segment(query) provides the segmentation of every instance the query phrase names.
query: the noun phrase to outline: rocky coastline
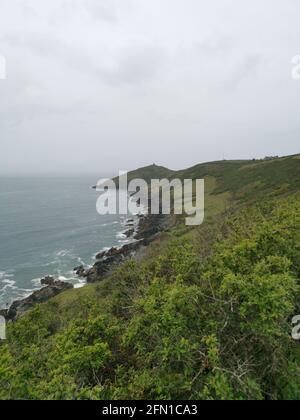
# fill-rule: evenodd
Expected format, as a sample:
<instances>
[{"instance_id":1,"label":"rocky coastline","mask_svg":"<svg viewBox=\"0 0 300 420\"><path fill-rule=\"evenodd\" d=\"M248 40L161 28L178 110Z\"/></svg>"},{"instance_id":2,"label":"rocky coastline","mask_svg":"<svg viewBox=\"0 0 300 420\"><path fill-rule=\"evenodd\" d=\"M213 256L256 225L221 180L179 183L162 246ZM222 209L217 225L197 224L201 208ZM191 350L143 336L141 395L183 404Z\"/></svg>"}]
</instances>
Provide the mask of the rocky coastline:
<instances>
[{"instance_id":1,"label":"rocky coastline","mask_svg":"<svg viewBox=\"0 0 300 420\"><path fill-rule=\"evenodd\" d=\"M158 215L139 215L138 225L136 231L134 228L134 219L128 219L125 226L129 229L123 233L127 237L132 238L131 242L118 248L114 247L99 253L96 257L96 261L92 267L87 269L83 266L76 267L74 270L79 277L86 279L87 283L95 283L100 281L111 274L119 265L130 259L135 257L137 253L142 247L146 247L150 242L154 241L157 237L168 225L168 218L161 214Z\"/></svg>"},{"instance_id":2,"label":"rocky coastline","mask_svg":"<svg viewBox=\"0 0 300 420\"><path fill-rule=\"evenodd\" d=\"M138 222L136 226L134 219L127 219L126 224L126 229L123 234L132 241L120 247L114 247L99 253L96 257L96 261L92 267L79 266L73 269L79 278L85 278L88 283L94 283L102 281L105 277L109 276L119 265L134 257L141 248L145 247L155 240L158 236L169 224L168 217L161 214L157 215L138 215ZM48 276L40 280L42 288L34 292L27 297L23 299L13 302L9 309L0 310L0 316L2 316L8 321L15 321L20 318L27 312L39 304L44 303L61 293L67 290L73 289L72 283L57 280L50 276Z\"/></svg>"},{"instance_id":3,"label":"rocky coastline","mask_svg":"<svg viewBox=\"0 0 300 420\"><path fill-rule=\"evenodd\" d=\"M65 291L73 288L73 284L54 279L54 278L49 276L44 278L40 280L42 288L34 292L24 299L13 302L9 309L0 310L0 316L2 316L8 321L14 321L18 319L24 315L27 311L31 309L38 304L44 303L52 298Z\"/></svg>"}]
</instances>

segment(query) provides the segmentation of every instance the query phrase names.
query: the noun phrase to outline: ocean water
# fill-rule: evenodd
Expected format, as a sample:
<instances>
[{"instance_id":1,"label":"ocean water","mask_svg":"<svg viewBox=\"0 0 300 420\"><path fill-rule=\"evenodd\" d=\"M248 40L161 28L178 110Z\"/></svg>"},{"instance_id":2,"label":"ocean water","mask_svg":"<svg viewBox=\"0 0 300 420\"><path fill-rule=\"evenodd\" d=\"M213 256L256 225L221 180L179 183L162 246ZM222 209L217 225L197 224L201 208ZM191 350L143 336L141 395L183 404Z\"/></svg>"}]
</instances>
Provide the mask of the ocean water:
<instances>
[{"instance_id":1,"label":"ocean water","mask_svg":"<svg viewBox=\"0 0 300 420\"><path fill-rule=\"evenodd\" d=\"M62 280L71 281L77 288L83 284L85 280L80 280L74 275L73 268L82 264L86 266L92 265L96 254L105 248L119 245L127 241L121 233L124 229L124 217L113 215L100 216L96 211L96 203L99 193L90 187L97 182L98 176L86 176L18 177L0 177L0 308L4 308L15 300L26 296L40 287L40 279L47 275L51 275Z\"/></svg>"}]
</instances>

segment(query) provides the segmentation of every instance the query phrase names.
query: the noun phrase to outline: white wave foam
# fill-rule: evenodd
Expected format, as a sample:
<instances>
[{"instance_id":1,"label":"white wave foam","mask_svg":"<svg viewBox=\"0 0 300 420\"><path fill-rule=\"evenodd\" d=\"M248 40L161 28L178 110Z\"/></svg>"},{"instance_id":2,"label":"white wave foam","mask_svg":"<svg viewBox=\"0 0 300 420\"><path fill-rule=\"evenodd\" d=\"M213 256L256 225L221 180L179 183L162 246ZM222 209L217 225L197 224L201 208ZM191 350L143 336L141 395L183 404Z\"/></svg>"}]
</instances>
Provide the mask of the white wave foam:
<instances>
[{"instance_id":1,"label":"white wave foam","mask_svg":"<svg viewBox=\"0 0 300 420\"><path fill-rule=\"evenodd\" d=\"M74 284L74 288L77 289L81 288L85 286L86 286L86 282L81 282Z\"/></svg>"},{"instance_id":2,"label":"white wave foam","mask_svg":"<svg viewBox=\"0 0 300 420\"><path fill-rule=\"evenodd\" d=\"M119 239L126 239L127 237L124 232L124 231L117 233L116 238Z\"/></svg>"},{"instance_id":3,"label":"white wave foam","mask_svg":"<svg viewBox=\"0 0 300 420\"><path fill-rule=\"evenodd\" d=\"M35 287L41 287L41 283L40 280L42 279L38 278L34 278L36 279L32 279L31 282Z\"/></svg>"},{"instance_id":4,"label":"white wave foam","mask_svg":"<svg viewBox=\"0 0 300 420\"><path fill-rule=\"evenodd\" d=\"M126 244L132 241L129 240L131 239L126 239L122 240L119 240L118 243L122 244Z\"/></svg>"},{"instance_id":5,"label":"white wave foam","mask_svg":"<svg viewBox=\"0 0 300 420\"><path fill-rule=\"evenodd\" d=\"M15 277L14 276L13 274L9 274L8 272L4 271L0 271L0 281L3 280L11 278Z\"/></svg>"},{"instance_id":6,"label":"white wave foam","mask_svg":"<svg viewBox=\"0 0 300 420\"><path fill-rule=\"evenodd\" d=\"M69 254L71 252L68 250L61 250L57 252L54 254L58 257L63 257Z\"/></svg>"},{"instance_id":7,"label":"white wave foam","mask_svg":"<svg viewBox=\"0 0 300 420\"><path fill-rule=\"evenodd\" d=\"M50 262L44 265L47 267L53 265L57 263L57 260L54 260Z\"/></svg>"},{"instance_id":8,"label":"white wave foam","mask_svg":"<svg viewBox=\"0 0 300 420\"><path fill-rule=\"evenodd\" d=\"M80 257L77 257L77 260L79 264L85 266L86 264L84 260Z\"/></svg>"},{"instance_id":9,"label":"white wave foam","mask_svg":"<svg viewBox=\"0 0 300 420\"><path fill-rule=\"evenodd\" d=\"M17 283L13 280L7 279L5 279L1 281L3 282L2 283L6 284L8 286L13 286Z\"/></svg>"},{"instance_id":10,"label":"white wave foam","mask_svg":"<svg viewBox=\"0 0 300 420\"><path fill-rule=\"evenodd\" d=\"M13 274L8 274L7 272L3 271L1 272L0 273L0 282L3 287L1 287L0 292L2 294L4 294L7 289L12 290L10 291L17 289L16 284L16 283L12 278L14 277Z\"/></svg>"},{"instance_id":11,"label":"white wave foam","mask_svg":"<svg viewBox=\"0 0 300 420\"><path fill-rule=\"evenodd\" d=\"M93 260L96 260L97 259L97 255L99 255L99 254L107 251L111 249L111 247L103 247L100 251L96 252L92 257Z\"/></svg>"}]
</instances>

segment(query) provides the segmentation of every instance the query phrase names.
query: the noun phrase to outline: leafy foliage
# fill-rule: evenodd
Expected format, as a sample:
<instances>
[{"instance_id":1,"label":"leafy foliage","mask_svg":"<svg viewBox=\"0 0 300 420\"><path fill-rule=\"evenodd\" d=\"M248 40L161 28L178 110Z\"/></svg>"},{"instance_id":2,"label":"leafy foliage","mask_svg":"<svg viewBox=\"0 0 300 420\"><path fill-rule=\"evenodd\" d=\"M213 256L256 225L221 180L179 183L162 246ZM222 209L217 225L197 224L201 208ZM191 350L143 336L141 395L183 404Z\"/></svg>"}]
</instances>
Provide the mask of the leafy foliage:
<instances>
[{"instance_id":1,"label":"leafy foliage","mask_svg":"<svg viewBox=\"0 0 300 420\"><path fill-rule=\"evenodd\" d=\"M286 197L251 206L228 215L217 236L209 253L203 249L203 240L197 241L197 234L188 239L183 237L169 240L158 257L146 260L142 263L131 261L119 269L105 282L76 293L74 300L64 305L72 308L72 317L58 298L33 310L17 322L9 326L7 343L0 345L0 399L142 399L300 399L299 359L291 338L291 319L298 311L300 263L300 220L299 213L300 195ZM85 299L79 298L79 293L86 293Z\"/></svg>"}]
</instances>

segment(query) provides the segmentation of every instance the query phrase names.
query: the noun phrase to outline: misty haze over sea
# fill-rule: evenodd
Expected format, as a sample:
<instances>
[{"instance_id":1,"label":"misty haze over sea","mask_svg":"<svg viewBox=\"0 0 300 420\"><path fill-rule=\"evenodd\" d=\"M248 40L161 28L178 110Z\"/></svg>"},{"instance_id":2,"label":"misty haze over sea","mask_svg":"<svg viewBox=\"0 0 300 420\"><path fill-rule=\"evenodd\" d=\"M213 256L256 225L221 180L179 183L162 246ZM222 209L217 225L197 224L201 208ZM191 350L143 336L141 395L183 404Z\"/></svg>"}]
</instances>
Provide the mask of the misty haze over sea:
<instances>
[{"instance_id":1,"label":"misty haze over sea","mask_svg":"<svg viewBox=\"0 0 300 420\"><path fill-rule=\"evenodd\" d=\"M120 245L126 240L119 234L125 228L122 224L124 220L117 215L100 216L96 211L97 192L90 187L100 178L96 175L77 175L79 176L7 177L0 177L0 308L4 308L8 304L29 294L36 288L40 288L40 279L46 275L52 275L63 280L67 280L77 285L81 282L74 274L73 268L82 264L92 265L95 254L104 248Z\"/></svg>"}]
</instances>

